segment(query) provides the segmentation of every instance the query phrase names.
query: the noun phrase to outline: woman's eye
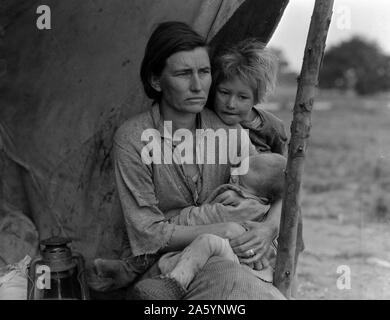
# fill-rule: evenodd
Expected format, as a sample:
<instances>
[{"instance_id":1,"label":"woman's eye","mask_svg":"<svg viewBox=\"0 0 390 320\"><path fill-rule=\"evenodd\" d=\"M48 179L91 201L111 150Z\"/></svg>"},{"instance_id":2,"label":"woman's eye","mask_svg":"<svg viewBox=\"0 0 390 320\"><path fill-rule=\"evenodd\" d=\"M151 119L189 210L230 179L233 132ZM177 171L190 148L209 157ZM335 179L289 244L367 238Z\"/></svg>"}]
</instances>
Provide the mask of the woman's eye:
<instances>
[{"instance_id":1,"label":"woman's eye","mask_svg":"<svg viewBox=\"0 0 390 320\"><path fill-rule=\"evenodd\" d=\"M199 77L202 78L204 78L208 76L210 72L206 71L200 71L199 73Z\"/></svg>"},{"instance_id":2,"label":"woman's eye","mask_svg":"<svg viewBox=\"0 0 390 320\"><path fill-rule=\"evenodd\" d=\"M246 96L239 95L241 96L238 97L242 100L245 100L249 98Z\"/></svg>"}]
</instances>

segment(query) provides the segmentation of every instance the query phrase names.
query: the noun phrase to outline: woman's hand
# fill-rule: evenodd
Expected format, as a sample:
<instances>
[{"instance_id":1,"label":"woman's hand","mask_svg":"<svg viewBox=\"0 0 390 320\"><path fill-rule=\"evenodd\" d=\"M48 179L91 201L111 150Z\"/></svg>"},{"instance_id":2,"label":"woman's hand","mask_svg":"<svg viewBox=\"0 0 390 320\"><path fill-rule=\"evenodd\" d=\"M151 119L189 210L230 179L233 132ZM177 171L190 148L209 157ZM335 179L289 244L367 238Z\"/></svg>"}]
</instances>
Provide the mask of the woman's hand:
<instances>
[{"instance_id":1,"label":"woman's hand","mask_svg":"<svg viewBox=\"0 0 390 320\"><path fill-rule=\"evenodd\" d=\"M273 240L276 236L276 232L275 228L271 225L263 222L258 222L246 221L243 225L249 230L229 241L234 252L239 258L241 262L247 264L256 263L256 268L257 270L261 269L267 265L267 260L263 254L267 253Z\"/></svg>"},{"instance_id":2,"label":"woman's hand","mask_svg":"<svg viewBox=\"0 0 390 320\"><path fill-rule=\"evenodd\" d=\"M243 226L238 223L234 222L228 222L224 224L226 224L226 228L224 237L230 240L233 239L235 239L241 235L246 232L246 230Z\"/></svg>"}]
</instances>

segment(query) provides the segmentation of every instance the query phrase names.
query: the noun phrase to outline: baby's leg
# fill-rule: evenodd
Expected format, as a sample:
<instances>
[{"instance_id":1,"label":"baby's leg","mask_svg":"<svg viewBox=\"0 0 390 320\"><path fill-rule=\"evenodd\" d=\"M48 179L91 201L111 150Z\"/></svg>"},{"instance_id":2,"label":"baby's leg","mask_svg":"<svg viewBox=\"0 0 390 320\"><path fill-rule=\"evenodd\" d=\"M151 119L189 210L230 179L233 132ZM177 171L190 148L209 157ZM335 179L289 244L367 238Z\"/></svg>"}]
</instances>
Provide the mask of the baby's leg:
<instances>
[{"instance_id":1,"label":"baby's leg","mask_svg":"<svg viewBox=\"0 0 390 320\"><path fill-rule=\"evenodd\" d=\"M212 234L204 234L197 237L191 244L186 247L180 255L180 257L174 269L166 275L168 277L173 278L181 284L186 289L195 276L203 267L211 256L219 256L235 262L239 264L239 260L232 250L228 240Z\"/></svg>"},{"instance_id":2,"label":"baby's leg","mask_svg":"<svg viewBox=\"0 0 390 320\"><path fill-rule=\"evenodd\" d=\"M160 270L162 275L165 275L171 272L176 266L179 261L180 257L182 256L182 252L168 252L161 256L158 262L158 266Z\"/></svg>"}]
</instances>

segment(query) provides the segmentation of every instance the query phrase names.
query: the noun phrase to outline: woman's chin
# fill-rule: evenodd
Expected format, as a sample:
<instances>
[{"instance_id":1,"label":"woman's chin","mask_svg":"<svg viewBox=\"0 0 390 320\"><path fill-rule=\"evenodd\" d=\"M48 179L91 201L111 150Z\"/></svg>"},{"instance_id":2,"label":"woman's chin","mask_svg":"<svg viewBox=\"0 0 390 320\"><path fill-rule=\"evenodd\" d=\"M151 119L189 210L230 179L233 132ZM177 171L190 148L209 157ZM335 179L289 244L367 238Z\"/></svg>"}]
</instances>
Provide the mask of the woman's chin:
<instances>
[{"instance_id":1,"label":"woman's chin","mask_svg":"<svg viewBox=\"0 0 390 320\"><path fill-rule=\"evenodd\" d=\"M184 111L190 113L200 113L204 108L205 104L189 104L188 106L187 104Z\"/></svg>"}]
</instances>

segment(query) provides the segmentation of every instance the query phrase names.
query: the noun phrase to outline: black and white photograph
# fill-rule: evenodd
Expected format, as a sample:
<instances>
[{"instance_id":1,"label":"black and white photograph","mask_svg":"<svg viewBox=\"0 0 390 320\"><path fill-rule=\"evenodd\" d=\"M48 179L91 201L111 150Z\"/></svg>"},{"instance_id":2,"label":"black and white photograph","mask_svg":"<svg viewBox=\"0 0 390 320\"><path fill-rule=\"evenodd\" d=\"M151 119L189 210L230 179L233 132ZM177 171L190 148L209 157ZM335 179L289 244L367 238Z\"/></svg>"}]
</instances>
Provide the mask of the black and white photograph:
<instances>
[{"instance_id":1,"label":"black and white photograph","mask_svg":"<svg viewBox=\"0 0 390 320\"><path fill-rule=\"evenodd\" d=\"M390 0L12 0L0 0L0 300L134 300L145 316L246 315L251 300L389 300L390 292ZM187 300L187 304L174 305L177 300Z\"/></svg>"}]
</instances>

